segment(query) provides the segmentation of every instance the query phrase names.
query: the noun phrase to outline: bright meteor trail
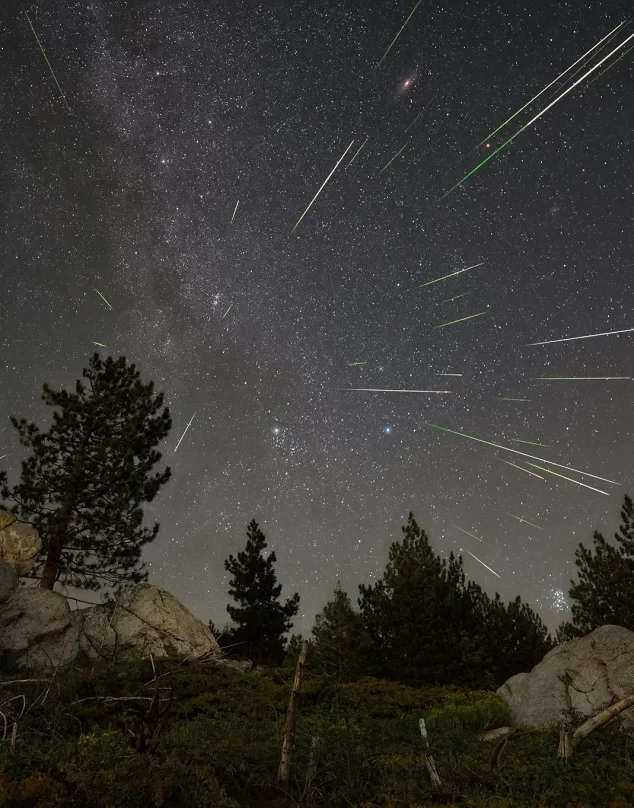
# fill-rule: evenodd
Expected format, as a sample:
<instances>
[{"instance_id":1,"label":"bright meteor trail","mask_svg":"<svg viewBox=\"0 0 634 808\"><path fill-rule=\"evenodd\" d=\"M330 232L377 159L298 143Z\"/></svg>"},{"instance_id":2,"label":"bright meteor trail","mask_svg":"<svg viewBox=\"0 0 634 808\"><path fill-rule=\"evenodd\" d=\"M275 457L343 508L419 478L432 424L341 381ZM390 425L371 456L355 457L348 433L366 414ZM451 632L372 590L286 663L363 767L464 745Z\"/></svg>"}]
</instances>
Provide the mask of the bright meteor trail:
<instances>
[{"instance_id":1,"label":"bright meteor trail","mask_svg":"<svg viewBox=\"0 0 634 808\"><path fill-rule=\"evenodd\" d=\"M545 530L543 528L523 518L510 513L511 512L506 512L507 514L508 515L520 521L521 522L528 524L538 529L543 530Z\"/></svg>"},{"instance_id":2,"label":"bright meteor trail","mask_svg":"<svg viewBox=\"0 0 634 808\"><path fill-rule=\"evenodd\" d=\"M427 393L450 394L452 391L436 390L420 390L398 389L385 389L363 388L332 388L333 390L344 391L369 392L405 393Z\"/></svg>"},{"instance_id":3,"label":"bright meteor trail","mask_svg":"<svg viewBox=\"0 0 634 808\"><path fill-rule=\"evenodd\" d=\"M401 153L406 147L408 145L409 141L407 141L401 148L386 164L381 170L379 173L379 177L389 166Z\"/></svg>"},{"instance_id":4,"label":"bright meteor trail","mask_svg":"<svg viewBox=\"0 0 634 808\"><path fill-rule=\"evenodd\" d=\"M596 49L607 39L613 34L617 32L626 23L622 22L612 31L597 43L548 85L496 129L480 142L476 148L478 148L492 137L525 109L534 101L538 98L557 82L561 78L580 62L589 54Z\"/></svg>"},{"instance_id":5,"label":"bright meteor trail","mask_svg":"<svg viewBox=\"0 0 634 808\"><path fill-rule=\"evenodd\" d=\"M455 276L471 269L476 268L483 265L486 262L481 262L481 263L474 265L468 267L441 277L430 281L418 286L417 288L422 288L446 279ZM452 298L452 300L456 298Z\"/></svg>"},{"instance_id":6,"label":"bright meteor trail","mask_svg":"<svg viewBox=\"0 0 634 808\"><path fill-rule=\"evenodd\" d=\"M100 291L96 289L95 290L97 293L111 310L112 310L112 307Z\"/></svg>"},{"instance_id":7,"label":"bright meteor trail","mask_svg":"<svg viewBox=\"0 0 634 808\"><path fill-rule=\"evenodd\" d=\"M545 478L516 464L506 460L502 459L502 461L513 467L518 469L530 475L538 478L545 481Z\"/></svg>"},{"instance_id":8,"label":"bright meteor trail","mask_svg":"<svg viewBox=\"0 0 634 808\"><path fill-rule=\"evenodd\" d=\"M326 179L309 204L296 223L291 233L295 231L305 216L308 211L315 201L329 180L352 146L354 142L354 139L347 148Z\"/></svg>"},{"instance_id":9,"label":"bright meteor trail","mask_svg":"<svg viewBox=\"0 0 634 808\"><path fill-rule=\"evenodd\" d=\"M617 482L566 466L552 461L527 454L511 448L502 446L498 444L468 435L468 434L435 425L428 422L426 425L454 434L468 438L472 440L492 446L496 448L526 457L548 463L557 467L607 482L612 484L619 485Z\"/></svg>"},{"instance_id":10,"label":"bright meteor trail","mask_svg":"<svg viewBox=\"0 0 634 808\"><path fill-rule=\"evenodd\" d=\"M231 304L225 312L221 320L224 320L227 315L232 307L233 304Z\"/></svg>"},{"instance_id":11,"label":"bright meteor trail","mask_svg":"<svg viewBox=\"0 0 634 808\"><path fill-rule=\"evenodd\" d=\"M366 137L366 138L361 145L357 150L349 162L346 166L346 168L350 166L354 161L367 142L367 141L370 137Z\"/></svg>"},{"instance_id":12,"label":"bright meteor trail","mask_svg":"<svg viewBox=\"0 0 634 808\"><path fill-rule=\"evenodd\" d=\"M488 570L491 572L499 578L501 577L500 575L493 570L476 556L472 553L469 551L467 551L470 555Z\"/></svg>"},{"instance_id":13,"label":"bright meteor trail","mask_svg":"<svg viewBox=\"0 0 634 808\"><path fill-rule=\"evenodd\" d=\"M545 468L536 465L532 463L528 463L529 466L536 468L545 472L561 478L574 483L580 486L584 487L602 494L607 496L611 496L608 493L601 490L585 484L557 473Z\"/></svg>"},{"instance_id":14,"label":"bright meteor trail","mask_svg":"<svg viewBox=\"0 0 634 808\"><path fill-rule=\"evenodd\" d=\"M63 91L48 59L41 43L28 15L25 10L24 12L30 27L36 39L38 45L40 49L53 78L56 84L61 96L70 112L70 108L67 101Z\"/></svg>"},{"instance_id":15,"label":"bright meteor trail","mask_svg":"<svg viewBox=\"0 0 634 808\"><path fill-rule=\"evenodd\" d=\"M469 536L481 542L483 542L483 540L456 525L452 523L451 526L454 527Z\"/></svg>"},{"instance_id":16,"label":"bright meteor trail","mask_svg":"<svg viewBox=\"0 0 634 808\"><path fill-rule=\"evenodd\" d=\"M384 60L395 43L420 4L421 0L418 0L412 11L397 34L392 41L384 54L381 59L377 64L375 69L379 69L378 68Z\"/></svg>"},{"instance_id":17,"label":"bright meteor trail","mask_svg":"<svg viewBox=\"0 0 634 808\"><path fill-rule=\"evenodd\" d=\"M586 335L568 338L565 338L547 341L539 342L528 344L528 346L542 345L590 338L617 334L628 333L634 331L634 328L631 328L623 330Z\"/></svg>"},{"instance_id":18,"label":"bright meteor trail","mask_svg":"<svg viewBox=\"0 0 634 808\"><path fill-rule=\"evenodd\" d=\"M570 92L628 42L634 38L634 34L631 34L628 38L624 40L614 49L564 91L557 96L556 98L519 130L490 154L439 199L441 200L463 184L463 183L498 153L511 143L524 131L536 121L561 99Z\"/></svg>"},{"instance_id":19,"label":"bright meteor trail","mask_svg":"<svg viewBox=\"0 0 634 808\"><path fill-rule=\"evenodd\" d=\"M479 313L462 318L442 324L435 328L440 328L448 326L457 323L472 319L473 318L481 316L489 312L488 311L484 311Z\"/></svg>"},{"instance_id":20,"label":"bright meteor trail","mask_svg":"<svg viewBox=\"0 0 634 808\"><path fill-rule=\"evenodd\" d=\"M231 222L233 223L238 207L239 203L239 199L238 198L232 217Z\"/></svg>"},{"instance_id":21,"label":"bright meteor trail","mask_svg":"<svg viewBox=\"0 0 634 808\"><path fill-rule=\"evenodd\" d=\"M191 424L194 419L196 413L193 414L191 418L186 427L181 437L176 446L175 450L176 452L180 445L182 441Z\"/></svg>"}]
</instances>

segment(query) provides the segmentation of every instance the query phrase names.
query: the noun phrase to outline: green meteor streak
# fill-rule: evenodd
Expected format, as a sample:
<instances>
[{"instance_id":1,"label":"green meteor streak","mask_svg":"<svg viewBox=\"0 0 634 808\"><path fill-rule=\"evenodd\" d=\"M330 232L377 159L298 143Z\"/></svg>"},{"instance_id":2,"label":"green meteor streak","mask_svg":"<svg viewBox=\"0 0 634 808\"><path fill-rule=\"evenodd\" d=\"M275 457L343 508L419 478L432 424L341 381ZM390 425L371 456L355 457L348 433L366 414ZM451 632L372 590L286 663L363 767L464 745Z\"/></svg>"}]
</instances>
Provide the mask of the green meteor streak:
<instances>
[{"instance_id":1,"label":"green meteor streak","mask_svg":"<svg viewBox=\"0 0 634 808\"><path fill-rule=\"evenodd\" d=\"M452 298L441 301L441 303L452 302L470 293L468 292L467 292Z\"/></svg>"},{"instance_id":2,"label":"green meteor streak","mask_svg":"<svg viewBox=\"0 0 634 808\"><path fill-rule=\"evenodd\" d=\"M449 194L459 187L478 170L503 149L511 143L522 133L559 101L570 92L614 54L628 42L634 38L634 34L632 34L589 70L560 94L549 104L506 141L489 155L440 198L442 200Z\"/></svg>"},{"instance_id":3,"label":"green meteor streak","mask_svg":"<svg viewBox=\"0 0 634 808\"><path fill-rule=\"evenodd\" d=\"M7 455L2 455L4 456L0 456L0 460L5 458L9 456Z\"/></svg>"},{"instance_id":4,"label":"green meteor streak","mask_svg":"<svg viewBox=\"0 0 634 808\"><path fill-rule=\"evenodd\" d=\"M418 286L417 288L423 288L446 279L483 265L486 262L480 262L479 264L473 265L441 277L430 281Z\"/></svg>"},{"instance_id":5,"label":"green meteor streak","mask_svg":"<svg viewBox=\"0 0 634 808\"><path fill-rule=\"evenodd\" d=\"M481 542L483 542L483 540L456 525L452 523L451 526L452 526L469 536Z\"/></svg>"},{"instance_id":6,"label":"green meteor streak","mask_svg":"<svg viewBox=\"0 0 634 808\"><path fill-rule=\"evenodd\" d=\"M349 367L364 365L368 363L364 361L365 362L357 362L349 363Z\"/></svg>"},{"instance_id":7,"label":"green meteor streak","mask_svg":"<svg viewBox=\"0 0 634 808\"><path fill-rule=\"evenodd\" d=\"M95 290L102 299L111 310L112 310L112 307L100 291L96 289Z\"/></svg>"},{"instance_id":8,"label":"green meteor streak","mask_svg":"<svg viewBox=\"0 0 634 808\"><path fill-rule=\"evenodd\" d=\"M551 448L548 446L540 443L517 439L510 439L514 442L518 442L524 444L530 445L539 446L546 448Z\"/></svg>"},{"instance_id":9,"label":"green meteor streak","mask_svg":"<svg viewBox=\"0 0 634 808\"><path fill-rule=\"evenodd\" d=\"M434 95L429 103L425 105L418 115L416 117L412 122L406 129L406 133L417 121L421 116L423 113L431 104L435 100L436 96Z\"/></svg>"},{"instance_id":10,"label":"green meteor streak","mask_svg":"<svg viewBox=\"0 0 634 808\"><path fill-rule=\"evenodd\" d=\"M435 425L427 422L426 425L454 434L468 438L477 442L492 446L496 448L526 457L548 463L551 465L562 468L569 471L574 472L616 485L620 483L582 471L545 459L529 455L520 451L472 436L468 434Z\"/></svg>"},{"instance_id":11,"label":"green meteor streak","mask_svg":"<svg viewBox=\"0 0 634 808\"><path fill-rule=\"evenodd\" d=\"M349 162L346 166L346 169L353 163L359 153L365 145L368 139L369 139L369 135L366 139L357 150L350 161Z\"/></svg>"},{"instance_id":12,"label":"green meteor streak","mask_svg":"<svg viewBox=\"0 0 634 808\"><path fill-rule=\"evenodd\" d=\"M107 347L106 345L98 342L93 341L95 342L92 343L100 347L104 347L103 348Z\"/></svg>"},{"instance_id":13,"label":"green meteor streak","mask_svg":"<svg viewBox=\"0 0 634 808\"><path fill-rule=\"evenodd\" d=\"M309 204L296 223L291 233L295 231L305 216L308 211L315 201L343 159L354 143L354 139L347 148L326 179Z\"/></svg>"},{"instance_id":14,"label":"green meteor streak","mask_svg":"<svg viewBox=\"0 0 634 808\"><path fill-rule=\"evenodd\" d=\"M607 39L621 28L625 23L623 22L614 29L584 54L568 68L530 100L496 129L480 142L476 148L479 148L484 143L492 137L544 93L589 54L597 48Z\"/></svg>"},{"instance_id":15,"label":"green meteor streak","mask_svg":"<svg viewBox=\"0 0 634 808\"><path fill-rule=\"evenodd\" d=\"M25 15L32 31L36 39L37 43L48 66L52 76L63 99L70 112L70 108L60 85L49 61L41 43L28 15L25 10Z\"/></svg>"},{"instance_id":16,"label":"green meteor streak","mask_svg":"<svg viewBox=\"0 0 634 808\"><path fill-rule=\"evenodd\" d=\"M543 468L532 463L526 463L530 466L559 477L566 480L574 483L581 486L597 492L607 496L611 496L608 493L596 488L594 488L585 484L557 473L545 468Z\"/></svg>"},{"instance_id":17,"label":"green meteor streak","mask_svg":"<svg viewBox=\"0 0 634 808\"><path fill-rule=\"evenodd\" d=\"M382 169L379 173L379 177L389 166L400 154L406 147L408 145L409 141L407 141L401 148L388 162Z\"/></svg>"},{"instance_id":18,"label":"green meteor streak","mask_svg":"<svg viewBox=\"0 0 634 808\"><path fill-rule=\"evenodd\" d=\"M540 479L545 481L545 478L541 477L541 476L518 465L509 461L501 459L503 463L504 462L513 467L523 471L524 472L532 476L534 476Z\"/></svg>"},{"instance_id":19,"label":"green meteor streak","mask_svg":"<svg viewBox=\"0 0 634 808\"><path fill-rule=\"evenodd\" d=\"M522 398L502 397L498 397L498 400L509 401L531 401L528 399Z\"/></svg>"},{"instance_id":20,"label":"green meteor streak","mask_svg":"<svg viewBox=\"0 0 634 808\"><path fill-rule=\"evenodd\" d=\"M440 328L444 327L467 320L484 315L484 314L488 313L488 310L482 312L452 321L436 326L436 328Z\"/></svg>"},{"instance_id":21,"label":"green meteor streak","mask_svg":"<svg viewBox=\"0 0 634 808\"><path fill-rule=\"evenodd\" d=\"M181 437L176 446L175 451L179 448L180 444L194 419L196 413L193 414L191 418L186 427Z\"/></svg>"},{"instance_id":22,"label":"green meteor streak","mask_svg":"<svg viewBox=\"0 0 634 808\"><path fill-rule=\"evenodd\" d=\"M410 19L413 15L420 4L421 0L418 0L412 11L395 37L390 44L388 48L381 59L377 64L375 69L379 69L378 68L384 60L395 43Z\"/></svg>"},{"instance_id":23,"label":"green meteor streak","mask_svg":"<svg viewBox=\"0 0 634 808\"><path fill-rule=\"evenodd\" d=\"M488 570L491 572L499 578L501 577L500 575L493 570L476 556L472 553L469 551L467 551L470 555Z\"/></svg>"},{"instance_id":24,"label":"green meteor streak","mask_svg":"<svg viewBox=\"0 0 634 808\"><path fill-rule=\"evenodd\" d=\"M632 377L534 377L534 380L631 380Z\"/></svg>"},{"instance_id":25,"label":"green meteor streak","mask_svg":"<svg viewBox=\"0 0 634 808\"><path fill-rule=\"evenodd\" d=\"M233 304L231 304L226 311L221 319L222 320L224 320L227 315L232 307Z\"/></svg>"},{"instance_id":26,"label":"green meteor streak","mask_svg":"<svg viewBox=\"0 0 634 808\"><path fill-rule=\"evenodd\" d=\"M543 528L523 518L510 513L511 512L506 512L507 514L508 515L520 521L530 525L538 529L543 530L545 530Z\"/></svg>"}]
</instances>

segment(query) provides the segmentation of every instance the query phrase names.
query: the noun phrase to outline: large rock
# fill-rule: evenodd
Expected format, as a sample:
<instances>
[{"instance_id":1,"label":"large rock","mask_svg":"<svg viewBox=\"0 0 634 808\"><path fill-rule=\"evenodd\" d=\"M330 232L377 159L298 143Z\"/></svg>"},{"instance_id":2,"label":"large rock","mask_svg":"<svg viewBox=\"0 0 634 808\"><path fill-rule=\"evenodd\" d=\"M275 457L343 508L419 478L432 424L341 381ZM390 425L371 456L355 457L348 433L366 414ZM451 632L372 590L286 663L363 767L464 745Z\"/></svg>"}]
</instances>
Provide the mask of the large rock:
<instances>
[{"instance_id":1,"label":"large rock","mask_svg":"<svg viewBox=\"0 0 634 808\"><path fill-rule=\"evenodd\" d=\"M565 712L571 708L588 717L634 692L634 632L619 626L604 625L582 638L575 639L557 646L545 656L543 660L528 673L520 673L510 678L498 691L507 701L511 709L514 723L544 728L559 725L565 717ZM634 709L624 712L625 725L634 727Z\"/></svg>"},{"instance_id":2,"label":"large rock","mask_svg":"<svg viewBox=\"0 0 634 808\"><path fill-rule=\"evenodd\" d=\"M0 559L0 604L4 603L17 588L18 584L18 580L16 572L13 566Z\"/></svg>"},{"instance_id":3,"label":"large rock","mask_svg":"<svg viewBox=\"0 0 634 808\"><path fill-rule=\"evenodd\" d=\"M152 654L155 658L166 657L170 652L194 658L210 655L220 657L222 653L210 629L201 621L193 616L173 595L150 584L140 584L124 592L113 605L98 606L73 613L75 622L80 632L80 648L91 658L103 657L108 659L129 660L146 657Z\"/></svg>"},{"instance_id":4,"label":"large rock","mask_svg":"<svg viewBox=\"0 0 634 808\"><path fill-rule=\"evenodd\" d=\"M0 558L13 566L18 575L24 575L31 571L36 561L37 556L41 548L41 541L38 533L32 526L15 521L15 517L5 511L0 511L0 525L4 526L0 530Z\"/></svg>"},{"instance_id":5,"label":"large rock","mask_svg":"<svg viewBox=\"0 0 634 808\"><path fill-rule=\"evenodd\" d=\"M12 593L0 607L0 660L24 668L55 668L69 664L76 658L79 647L79 635L71 616L69 605L65 597L59 593L33 587L23 587Z\"/></svg>"}]
</instances>

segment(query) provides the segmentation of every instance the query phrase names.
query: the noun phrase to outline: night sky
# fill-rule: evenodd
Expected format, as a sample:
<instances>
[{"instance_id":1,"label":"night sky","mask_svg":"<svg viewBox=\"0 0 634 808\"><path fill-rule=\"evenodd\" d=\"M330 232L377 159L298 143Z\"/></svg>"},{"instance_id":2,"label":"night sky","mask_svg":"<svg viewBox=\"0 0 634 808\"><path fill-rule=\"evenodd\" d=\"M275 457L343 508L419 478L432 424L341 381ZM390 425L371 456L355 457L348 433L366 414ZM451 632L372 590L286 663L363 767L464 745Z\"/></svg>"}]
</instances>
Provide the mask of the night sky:
<instances>
[{"instance_id":1,"label":"night sky","mask_svg":"<svg viewBox=\"0 0 634 808\"><path fill-rule=\"evenodd\" d=\"M633 52L592 82L634 39L451 194L441 196L556 97L567 76L478 149L482 139L632 13L631 2L420 4L379 68L375 67L414 6L414 0L273 0L52 2L4 2L0 13L2 180L0 284L0 455L13 483L22 457L9 414L47 424L50 416L40 399L42 383L70 387L95 350L129 359L165 393L174 425L162 452L174 475L145 513L162 524L158 539L144 551L152 582L171 591L200 618L225 623L228 581L222 561L244 547L246 524L255 517L275 552L283 596L298 591L302 598L295 629L307 630L339 579L355 601L358 583L376 581L411 509L440 554L463 551L467 573L490 593L528 598L551 628L564 618L575 547L597 528L612 536L624 491L634 493L631 464L633 421L632 381L534 381L539 376L631 376L634 332L538 346L527 343L633 328ZM430 422L619 482L613 485L429 427ZM353 145L295 232L294 225L352 140ZM346 392L334 388L448 390L450 394ZM67 99L62 98L30 28L26 10ZM634 31L627 25L575 80ZM605 495L526 465L526 460L609 493ZM479 263L479 267L423 288L420 284ZM437 325L482 312L486 314L439 329ZM175 446L193 413L197 414L177 452ZM471 551L501 576L490 573L466 552Z\"/></svg>"}]
</instances>

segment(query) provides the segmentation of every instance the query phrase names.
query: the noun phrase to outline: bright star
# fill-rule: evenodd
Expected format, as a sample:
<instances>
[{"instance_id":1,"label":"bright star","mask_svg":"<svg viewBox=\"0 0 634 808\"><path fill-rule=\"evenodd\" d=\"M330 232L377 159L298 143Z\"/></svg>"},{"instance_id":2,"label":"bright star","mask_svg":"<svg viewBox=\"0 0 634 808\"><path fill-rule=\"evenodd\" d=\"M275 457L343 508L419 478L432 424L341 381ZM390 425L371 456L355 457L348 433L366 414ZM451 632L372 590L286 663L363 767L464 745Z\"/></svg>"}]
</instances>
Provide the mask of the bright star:
<instances>
[{"instance_id":1,"label":"bright star","mask_svg":"<svg viewBox=\"0 0 634 808\"><path fill-rule=\"evenodd\" d=\"M387 426L384 428L384 432L387 434L391 434L392 432L392 428L391 426Z\"/></svg>"}]
</instances>

